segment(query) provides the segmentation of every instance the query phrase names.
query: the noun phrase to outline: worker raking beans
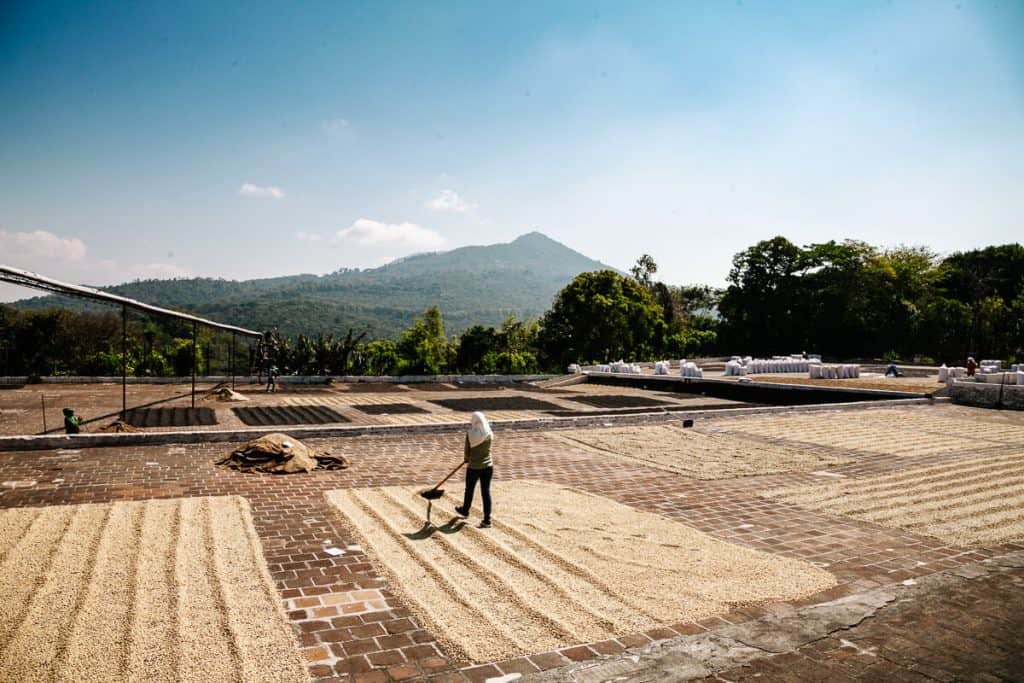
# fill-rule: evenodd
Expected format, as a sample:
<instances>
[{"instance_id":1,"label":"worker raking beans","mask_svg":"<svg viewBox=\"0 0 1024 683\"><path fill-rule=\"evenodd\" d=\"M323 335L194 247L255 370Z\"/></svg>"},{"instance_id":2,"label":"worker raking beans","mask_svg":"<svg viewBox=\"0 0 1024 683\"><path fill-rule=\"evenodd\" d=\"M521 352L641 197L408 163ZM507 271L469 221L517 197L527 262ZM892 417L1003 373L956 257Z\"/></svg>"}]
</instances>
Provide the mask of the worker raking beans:
<instances>
[{"instance_id":1,"label":"worker raking beans","mask_svg":"<svg viewBox=\"0 0 1024 683\"><path fill-rule=\"evenodd\" d=\"M482 412L473 412L471 425L466 435L464 445L464 461L467 465L466 482L463 506L455 508L456 513L463 517L468 517L471 507L477 482L479 482L483 504L484 517L480 526L488 529L491 525L491 505L490 485L493 474L493 463L491 453L493 433L487 420Z\"/></svg>"}]
</instances>

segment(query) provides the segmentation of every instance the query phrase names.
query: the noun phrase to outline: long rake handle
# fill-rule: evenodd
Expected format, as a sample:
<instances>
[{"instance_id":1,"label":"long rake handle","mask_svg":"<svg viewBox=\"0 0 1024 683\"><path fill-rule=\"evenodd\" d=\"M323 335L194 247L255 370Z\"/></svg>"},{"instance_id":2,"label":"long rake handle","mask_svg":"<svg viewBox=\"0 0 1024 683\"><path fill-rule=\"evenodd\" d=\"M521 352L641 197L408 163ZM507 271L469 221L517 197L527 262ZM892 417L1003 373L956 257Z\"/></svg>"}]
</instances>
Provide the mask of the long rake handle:
<instances>
[{"instance_id":1,"label":"long rake handle","mask_svg":"<svg viewBox=\"0 0 1024 683\"><path fill-rule=\"evenodd\" d=\"M449 479L458 471L462 468L465 463L464 461L457 466L446 476L436 485L430 490L437 490Z\"/></svg>"}]
</instances>

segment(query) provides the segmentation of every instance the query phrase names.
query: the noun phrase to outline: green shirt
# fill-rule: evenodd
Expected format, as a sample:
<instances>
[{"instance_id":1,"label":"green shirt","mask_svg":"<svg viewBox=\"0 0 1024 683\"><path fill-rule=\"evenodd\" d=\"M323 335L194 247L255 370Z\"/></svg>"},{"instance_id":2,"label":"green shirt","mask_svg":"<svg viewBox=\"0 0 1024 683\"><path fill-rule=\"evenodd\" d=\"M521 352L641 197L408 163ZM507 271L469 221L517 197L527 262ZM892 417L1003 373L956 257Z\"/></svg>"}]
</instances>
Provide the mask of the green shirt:
<instances>
[{"instance_id":1,"label":"green shirt","mask_svg":"<svg viewBox=\"0 0 1024 683\"><path fill-rule=\"evenodd\" d=\"M65 431L69 434L75 434L80 433L80 429L81 419L77 416L66 416L64 420Z\"/></svg>"},{"instance_id":2,"label":"green shirt","mask_svg":"<svg viewBox=\"0 0 1024 683\"><path fill-rule=\"evenodd\" d=\"M493 462L490 454L492 439L488 438L476 446L471 448L469 439L467 434L464 444L464 462L468 463L468 469L484 469L493 466Z\"/></svg>"}]
</instances>

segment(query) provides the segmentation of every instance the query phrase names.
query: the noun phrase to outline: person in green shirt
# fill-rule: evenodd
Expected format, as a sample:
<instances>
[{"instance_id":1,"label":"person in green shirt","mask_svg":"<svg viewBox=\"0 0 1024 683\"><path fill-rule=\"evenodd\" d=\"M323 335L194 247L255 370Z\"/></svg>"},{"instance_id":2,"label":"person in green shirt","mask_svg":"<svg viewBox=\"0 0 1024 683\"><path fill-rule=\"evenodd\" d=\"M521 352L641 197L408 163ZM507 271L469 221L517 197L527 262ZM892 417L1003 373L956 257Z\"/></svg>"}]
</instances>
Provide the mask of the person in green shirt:
<instances>
[{"instance_id":1,"label":"person in green shirt","mask_svg":"<svg viewBox=\"0 0 1024 683\"><path fill-rule=\"evenodd\" d=\"M491 524L491 508L492 504L490 488L493 472L493 463L491 455L491 448L493 440L493 432L483 412L473 412L471 423L464 442L464 461L467 465L466 484L463 505L455 508L456 513L463 517L468 517L471 507L477 482L479 482L483 504L484 518L480 524L480 528L489 528Z\"/></svg>"},{"instance_id":2,"label":"person in green shirt","mask_svg":"<svg viewBox=\"0 0 1024 683\"><path fill-rule=\"evenodd\" d=\"M63 408L64 420L64 426L66 434L75 434L80 433L80 429L81 419L74 414L74 409L70 407Z\"/></svg>"}]
</instances>

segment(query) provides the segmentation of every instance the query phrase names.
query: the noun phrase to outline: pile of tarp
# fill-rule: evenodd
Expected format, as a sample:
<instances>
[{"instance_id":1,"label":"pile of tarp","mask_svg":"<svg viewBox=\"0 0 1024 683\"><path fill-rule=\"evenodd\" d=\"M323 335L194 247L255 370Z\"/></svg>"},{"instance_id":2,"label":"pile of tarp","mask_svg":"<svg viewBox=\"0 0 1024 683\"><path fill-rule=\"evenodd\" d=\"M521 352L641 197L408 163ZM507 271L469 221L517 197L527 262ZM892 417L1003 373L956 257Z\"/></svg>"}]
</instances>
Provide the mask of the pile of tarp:
<instances>
[{"instance_id":1,"label":"pile of tarp","mask_svg":"<svg viewBox=\"0 0 1024 683\"><path fill-rule=\"evenodd\" d=\"M248 442L217 463L218 467L246 472L256 472L278 474L286 474L319 470L335 470L348 468L348 460L342 456L333 456L325 452L318 452L298 440L281 433L272 433Z\"/></svg>"},{"instance_id":2,"label":"pile of tarp","mask_svg":"<svg viewBox=\"0 0 1024 683\"><path fill-rule=\"evenodd\" d=\"M229 402L249 401L249 398L235 391L226 384L221 384L214 388L205 398L207 400L215 400Z\"/></svg>"},{"instance_id":3,"label":"pile of tarp","mask_svg":"<svg viewBox=\"0 0 1024 683\"><path fill-rule=\"evenodd\" d=\"M99 431L103 433L133 433L142 432L143 430L119 419L112 423L101 428Z\"/></svg>"}]
</instances>

